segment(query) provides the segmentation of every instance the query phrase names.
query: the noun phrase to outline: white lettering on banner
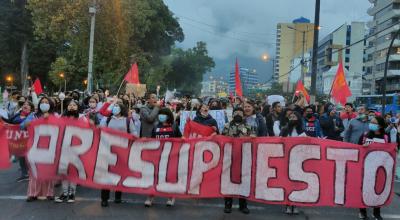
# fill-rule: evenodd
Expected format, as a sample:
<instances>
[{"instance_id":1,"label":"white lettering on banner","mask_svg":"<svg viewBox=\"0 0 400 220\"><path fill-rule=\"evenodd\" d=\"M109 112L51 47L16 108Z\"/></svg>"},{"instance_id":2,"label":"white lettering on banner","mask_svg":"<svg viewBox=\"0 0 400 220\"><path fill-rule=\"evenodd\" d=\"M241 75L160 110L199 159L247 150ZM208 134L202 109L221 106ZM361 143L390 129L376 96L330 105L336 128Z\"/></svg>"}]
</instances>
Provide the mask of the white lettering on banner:
<instances>
[{"instance_id":1,"label":"white lettering on banner","mask_svg":"<svg viewBox=\"0 0 400 220\"><path fill-rule=\"evenodd\" d=\"M91 147L93 140L94 131L90 128L82 128L70 126L66 126L64 133L64 136L62 145L59 165L58 169L58 173L68 175L68 167L71 163L78 170L79 178L82 179L86 179L86 174L84 166L79 156L86 153ZM73 137L79 138L82 144L76 145L72 145Z\"/></svg>"},{"instance_id":2,"label":"white lettering on banner","mask_svg":"<svg viewBox=\"0 0 400 220\"><path fill-rule=\"evenodd\" d=\"M123 185L127 187L131 187L148 188L154 185L154 177L155 169L154 164L143 160L142 157L142 152L146 150L155 150L159 149L160 145L160 141L152 141L148 142L136 141L132 143L130 151L128 163L129 169L132 171L142 173L140 178L129 176L123 181Z\"/></svg>"},{"instance_id":3,"label":"white lettering on banner","mask_svg":"<svg viewBox=\"0 0 400 220\"><path fill-rule=\"evenodd\" d=\"M240 195L246 197L250 195L251 183L252 154L251 151L252 143L243 143L243 146L241 148L242 153L241 174L241 184L232 183L231 179L232 167L232 143L228 143L224 145L224 150L223 165L221 179L221 194L226 195Z\"/></svg>"},{"instance_id":4,"label":"white lettering on banner","mask_svg":"<svg viewBox=\"0 0 400 220\"><path fill-rule=\"evenodd\" d=\"M28 138L28 132L25 130L13 130L7 129L6 131L7 139L10 140L15 140L15 141L20 139L23 138Z\"/></svg>"},{"instance_id":5,"label":"white lettering on banner","mask_svg":"<svg viewBox=\"0 0 400 220\"><path fill-rule=\"evenodd\" d=\"M347 166L346 168L347 161L358 162L359 158L358 157L359 150L353 149L346 149L328 148L327 151L327 159L335 161L335 203L341 205L345 204L345 197L346 193L345 190L346 182Z\"/></svg>"},{"instance_id":6,"label":"white lettering on banner","mask_svg":"<svg viewBox=\"0 0 400 220\"><path fill-rule=\"evenodd\" d=\"M108 133L104 131L101 131L100 140L98 149L98 153L96 163L93 180L95 183L116 186L120 180L121 176L117 174L109 172L109 166L115 166L118 160L117 155L111 152L111 147L115 147L128 148L129 139L114 135Z\"/></svg>"},{"instance_id":7,"label":"white lettering on banner","mask_svg":"<svg viewBox=\"0 0 400 220\"><path fill-rule=\"evenodd\" d=\"M168 193L175 193L184 194L186 191L188 179L189 160L189 156L190 144L183 144L179 152L178 173L178 179L177 183L167 183L167 173L169 158L171 152L172 144L171 142L166 142L162 153L160 162L159 167L159 173L158 184L156 187L157 191Z\"/></svg>"},{"instance_id":8,"label":"white lettering on banner","mask_svg":"<svg viewBox=\"0 0 400 220\"><path fill-rule=\"evenodd\" d=\"M299 181L304 182L308 184L308 188L298 191L294 191L289 194L289 200L293 202L314 203L318 201L319 197L320 187L319 176L315 173L308 173L303 170L303 163L308 160L315 159L321 159L321 151L320 146L316 145L296 145L291 149L289 159L289 176L290 180L295 181Z\"/></svg>"},{"instance_id":9,"label":"white lettering on banner","mask_svg":"<svg viewBox=\"0 0 400 220\"><path fill-rule=\"evenodd\" d=\"M27 155L27 156L31 169L32 174L36 179L37 175L37 170L36 165L37 163L44 164L54 164L55 160L55 156L59 131L59 127L55 125L39 125L34 128L34 139L33 144ZM50 139L49 143L48 148L39 148L39 141L41 137L49 137Z\"/></svg>"},{"instance_id":10,"label":"white lettering on banner","mask_svg":"<svg viewBox=\"0 0 400 220\"><path fill-rule=\"evenodd\" d=\"M362 191L363 200L365 205L373 207L376 206L380 206L384 204L390 196L391 188L392 190L392 185L394 165L394 160L392 156L388 152L380 151L375 151L369 153L365 159L364 164L364 173ZM383 168L385 172L386 177L383 191L379 194L375 191L377 174L379 168Z\"/></svg>"},{"instance_id":11,"label":"white lettering on banner","mask_svg":"<svg viewBox=\"0 0 400 220\"><path fill-rule=\"evenodd\" d=\"M256 179L255 198L268 201L284 201L284 188L276 188L268 187L268 179L277 177L276 168L270 168L268 164L269 164L269 159L273 157L283 157L284 155L283 144L259 144L257 150L257 154Z\"/></svg>"},{"instance_id":12,"label":"white lettering on banner","mask_svg":"<svg viewBox=\"0 0 400 220\"><path fill-rule=\"evenodd\" d=\"M206 141L201 141L196 143L194 147L195 148L194 152L193 163L192 173L191 177L189 193L197 195L200 194L200 186L203 180L203 174L208 171L217 166L220 158L220 148L218 144L214 142ZM212 159L208 162L204 162L204 153L207 151L212 154Z\"/></svg>"}]
</instances>

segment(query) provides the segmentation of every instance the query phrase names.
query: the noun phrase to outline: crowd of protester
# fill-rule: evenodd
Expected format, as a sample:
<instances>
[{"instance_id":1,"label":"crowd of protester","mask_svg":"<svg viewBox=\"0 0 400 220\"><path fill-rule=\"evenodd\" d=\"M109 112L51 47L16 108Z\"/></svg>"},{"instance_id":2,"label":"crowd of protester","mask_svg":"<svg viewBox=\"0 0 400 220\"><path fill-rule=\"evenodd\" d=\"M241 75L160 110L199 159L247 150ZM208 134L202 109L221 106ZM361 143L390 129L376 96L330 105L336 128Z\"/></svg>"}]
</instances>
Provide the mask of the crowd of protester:
<instances>
[{"instance_id":1,"label":"crowd of protester","mask_svg":"<svg viewBox=\"0 0 400 220\"><path fill-rule=\"evenodd\" d=\"M196 115L193 121L210 127L215 131L213 135L223 135L233 137L260 137L269 136L292 137L310 137L323 138L363 145L368 145L372 141L384 143L399 143L400 128L399 124L400 114L389 113L384 115L369 109L365 106L354 107L352 103L348 103L343 107L327 102L318 103L314 105L308 105L305 99L301 94L291 103L274 102L270 106L267 101L255 101L243 98L223 99L200 99L187 96L169 101L162 100L155 94L149 93L143 98L137 98L127 95L111 96L107 90L99 89L90 96L84 96L78 91L71 91L62 96L50 96L31 92L26 97L17 91L10 92L8 96L4 96L3 108L8 114L1 119L6 123L20 125L20 129L26 129L32 121L53 115L58 117L75 118L98 126L112 128L139 137L159 138L182 137L179 127L182 111L196 111ZM19 164L21 174L17 181L28 181L27 201L32 202L43 196L58 203L65 202L70 203L75 202L76 184L66 181L61 182L37 180L29 175L28 169L24 157L14 158ZM224 110L226 124L223 130L219 131L217 122L209 113L213 110ZM101 190L101 206L107 207L110 194L110 190ZM229 214L232 210L233 198L225 198L225 205L224 212ZM239 210L248 215L247 201L242 197L239 201ZM287 206L285 210L286 214L299 214L299 209L294 206ZM151 207L155 198L150 194L144 203L146 207ZM122 192L115 192L114 203L122 203ZM376 219L382 219L379 208L374 208L373 214ZM366 209L360 209L359 218L367 219ZM174 206L175 198L167 198L167 206ZM54 187L60 185L60 193L55 195Z\"/></svg>"}]
</instances>

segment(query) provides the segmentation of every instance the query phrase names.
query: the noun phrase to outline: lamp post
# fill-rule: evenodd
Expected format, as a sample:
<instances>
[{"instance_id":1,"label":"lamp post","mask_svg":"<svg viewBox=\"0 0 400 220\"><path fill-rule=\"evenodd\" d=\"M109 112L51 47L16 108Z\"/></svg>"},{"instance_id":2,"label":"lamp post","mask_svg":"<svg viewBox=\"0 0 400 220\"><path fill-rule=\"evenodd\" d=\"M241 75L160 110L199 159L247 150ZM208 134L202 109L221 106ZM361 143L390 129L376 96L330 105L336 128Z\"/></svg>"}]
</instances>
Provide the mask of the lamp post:
<instances>
[{"instance_id":1,"label":"lamp post","mask_svg":"<svg viewBox=\"0 0 400 220\"><path fill-rule=\"evenodd\" d=\"M312 56L312 60L311 85L310 100L310 104L314 104L316 100L316 90L317 70L317 63L318 49L319 33L320 25L319 27L320 15L320 0L316 0L315 2L315 6L314 27L313 47Z\"/></svg>"},{"instance_id":2,"label":"lamp post","mask_svg":"<svg viewBox=\"0 0 400 220\"><path fill-rule=\"evenodd\" d=\"M14 79L12 75L11 74L6 77L6 81L10 84L11 90L12 93L13 87L13 83Z\"/></svg>"},{"instance_id":3,"label":"lamp post","mask_svg":"<svg viewBox=\"0 0 400 220\"><path fill-rule=\"evenodd\" d=\"M93 75L92 77L93 69L93 60L94 34L95 28L96 8L96 0L93 0L92 4L89 8L89 13L91 16L91 22L90 37L89 52L88 71L87 81L88 80L87 86L87 90L90 95L92 93L93 83Z\"/></svg>"},{"instance_id":4,"label":"lamp post","mask_svg":"<svg viewBox=\"0 0 400 220\"><path fill-rule=\"evenodd\" d=\"M62 71L59 75L61 79L62 78L64 81L64 93L66 90L66 82L65 75ZM60 92L61 90L61 85L60 87Z\"/></svg>"},{"instance_id":5,"label":"lamp post","mask_svg":"<svg viewBox=\"0 0 400 220\"><path fill-rule=\"evenodd\" d=\"M61 114L63 114L63 102L65 99L65 94L62 92L60 92L58 98L59 96L59 98L61 102Z\"/></svg>"}]
</instances>

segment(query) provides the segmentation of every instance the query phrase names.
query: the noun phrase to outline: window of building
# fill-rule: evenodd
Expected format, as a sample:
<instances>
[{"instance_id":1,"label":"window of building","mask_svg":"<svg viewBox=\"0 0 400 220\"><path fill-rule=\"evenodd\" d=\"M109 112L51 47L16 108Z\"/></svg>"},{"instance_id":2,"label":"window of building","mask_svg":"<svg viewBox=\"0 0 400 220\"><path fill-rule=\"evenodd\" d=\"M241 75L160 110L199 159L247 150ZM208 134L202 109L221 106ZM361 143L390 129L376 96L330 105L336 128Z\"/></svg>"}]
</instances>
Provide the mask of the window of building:
<instances>
[{"instance_id":1,"label":"window of building","mask_svg":"<svg viewBox=\"0 0 400 220\"><path fill-rule=\"evenodd\" d=\"M345 62L350 62L350 60L347 56L345 59Z\"/></svg>"},{"instance_id":2,"label":"window of building","mask_svg":"<svg viewBox=\"0 0 400 220\"><path fill-rule=\"evenodd\" d=\"M350 54L350 49L346 49L346 54Z\"/></svg>"}]
</instances>

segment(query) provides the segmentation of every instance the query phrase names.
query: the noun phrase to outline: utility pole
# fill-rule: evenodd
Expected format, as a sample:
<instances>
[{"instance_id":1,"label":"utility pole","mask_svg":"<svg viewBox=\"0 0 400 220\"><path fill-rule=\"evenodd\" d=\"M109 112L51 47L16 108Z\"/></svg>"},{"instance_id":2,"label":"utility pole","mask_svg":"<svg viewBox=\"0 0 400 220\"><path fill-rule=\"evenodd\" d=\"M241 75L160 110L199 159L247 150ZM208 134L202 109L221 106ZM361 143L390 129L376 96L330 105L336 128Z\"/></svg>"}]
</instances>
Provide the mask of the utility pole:
<instances>
[{"instance_id":1,"label":"utility pole","mask_svg":"<svg viewBox=\"0 0 400 220\"><path fill-rule=\"evenodd\" d=\"M316 0L315 8L314 27L314 34L313 45L312 62L312 66L311 85L311 93L310 98L311 104L314 104L316 100L316 90L317 70L317 60L318 48L319 34L319 30L320 10L320 0Z\"/></svg>"},{"instance_id":2,"label":"utility pole","mask_svg":"<svg viewBox=\"0 0 400 220\"><path fill-rule=\"evenodd\" d=\"M304 29L302 32L303 41L302 42L302 53L301 68L301 79L304 84L305 73L304 72L305 56L305 36L306 32Z\"/></svg>"},{"instance_id":3,"label":"utility pole","mask_svg":"<svg viewBox=\"0 0 400 220\"><path fill-rule=\"evenodd\" d=\"M92 4L93 5L89 7L89 13L91 16L91 24L90 35L89 54L88 68L87 85L87 90L90 95L92 93L93 83L93 57L94 37L95 26L96 8L96 0L93 0Z\"/></svg>"}]
</instances>

